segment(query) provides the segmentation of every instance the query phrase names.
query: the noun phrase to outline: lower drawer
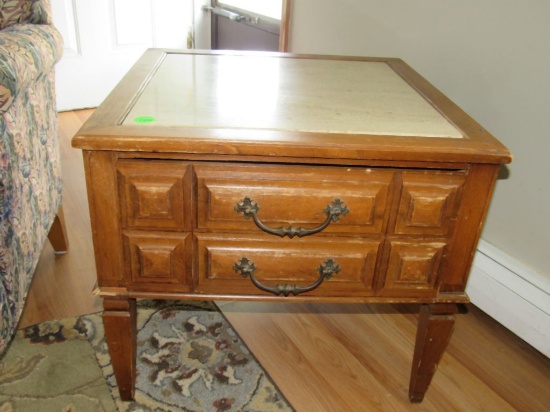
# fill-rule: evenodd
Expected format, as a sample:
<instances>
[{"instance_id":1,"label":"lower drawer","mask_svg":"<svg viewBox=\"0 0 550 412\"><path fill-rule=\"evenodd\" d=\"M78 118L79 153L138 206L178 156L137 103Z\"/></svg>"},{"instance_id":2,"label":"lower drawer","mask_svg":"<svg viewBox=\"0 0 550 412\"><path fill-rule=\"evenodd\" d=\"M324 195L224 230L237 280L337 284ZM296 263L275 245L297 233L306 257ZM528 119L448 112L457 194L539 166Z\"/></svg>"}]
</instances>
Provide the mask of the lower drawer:
<instances>
[{"instance_id":1,"label":"lower drawer","mask_svg":"<svg viewBox=\"0 0 550 412\"><path fill-rule=\"evenodd\" d=\"M221 235L207 234L197 234L195 239L198 256L194 273L197 275L195 292L207 294L287 295L302 294L317 296L372 296L374 275L381 241L369 239L343 238L274 239L269 237L226 234Z\"/></svg>"}]
</instances>

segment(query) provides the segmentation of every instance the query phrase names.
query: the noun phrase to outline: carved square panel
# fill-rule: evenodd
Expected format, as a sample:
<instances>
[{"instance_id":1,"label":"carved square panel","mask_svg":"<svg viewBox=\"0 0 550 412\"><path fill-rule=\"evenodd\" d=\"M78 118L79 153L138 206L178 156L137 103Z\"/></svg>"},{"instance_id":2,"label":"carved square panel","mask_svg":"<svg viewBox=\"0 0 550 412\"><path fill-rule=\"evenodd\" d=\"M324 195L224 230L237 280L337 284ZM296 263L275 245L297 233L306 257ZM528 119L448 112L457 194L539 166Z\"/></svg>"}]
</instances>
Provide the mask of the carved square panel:
<instances>
[{"instance_id":1,"label":"carved square panel","mask_svg":"<svg viewBox=\"0 0 550 412\"><path fill-rule=\"evenodd\" d=\"M186 214L191 217L190 208L190 200L185 201L185 178L187 171L187 165L179 163L150 163L122 162L118 164L121 206L125 228L168 230L184 230L190 228L190 223L186 221Z\"/></svg>"},{"instance_id":2,"label":"carved square panel","mask_svg":"<svg viewBox=\"0 0 550 412\"><path fill-rule=\"evenodd\" d=\"M391 242L391 246L387 274L383 286L383 290L391 293L396 291L400 293L405 290L416 291L425 291L429 294L436 294L438 271L440 265L445 245L443 242L417 241L412 242L395 240Z\"/></svg>"},{"instance_id":3,"label":"carved square panel","mask_svg":"<svg viewBox=\"0 0 550 412\"><path fill-rule=\"evenodd\" d=\"M403 172L403 185L394 232L396 234L415 234L435 236L447 236L452 228L457 214L460 201L461 188L465 179L463 174L457 173L447 173L433 172L429 173L419 172Z\"/></svg>"},{"instance_id":4,"label":"carved square panel","mask_svg":"<svg viewBox=\"0 0 550 412\"><path fill-rule=\"evenodd\" d=\"M175 209L179 202L179 192L182 192L181 179L174 178L158 177L151 179L150 177L144 178L136 177L129 179L130 205L131 209L129 210L131 217L134 221L134 225L139 225L139 220L155 219L168 220L177 225L181 219L181 214L182 210Z\"/></svg>"},{"instance_id":5,"label":"carved square panel","mask_svg":"<svg viewBox=\"0 0 550 412\"><path fill-rule=\"evenodd\" d=\"M132 282L137 283L146 283L151 282L155 283L182 284L188 283L187 278L190 273L186 258L189 253L190 243L190 235L175 235L163 233L155 234L130 233L124 236L126 253L128 254L130 265L129 271Z\"/></svg>"}]
</instances>

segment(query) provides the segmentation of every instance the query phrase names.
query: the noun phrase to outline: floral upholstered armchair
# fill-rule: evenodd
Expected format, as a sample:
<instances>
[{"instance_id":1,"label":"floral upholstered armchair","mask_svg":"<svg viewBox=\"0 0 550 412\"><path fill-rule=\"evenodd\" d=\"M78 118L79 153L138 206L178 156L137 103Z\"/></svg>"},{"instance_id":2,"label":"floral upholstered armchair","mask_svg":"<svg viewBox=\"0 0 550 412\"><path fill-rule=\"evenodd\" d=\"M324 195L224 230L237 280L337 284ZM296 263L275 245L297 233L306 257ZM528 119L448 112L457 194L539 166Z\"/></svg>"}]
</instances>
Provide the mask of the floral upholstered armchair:
<instances>
[{"instance_id":1,"label":"floral upholstered armchair","mask_svg":"<svg viewBox=\"0 0 550 412\"><path fill-rule=\"evenodd\" d=\"M55 250L61 251L67 247L60 206L62 193L53 65L62 57L63 45L61 34L51 25L50 0L0 0L0 354L4 352L16 329L39 256L48 235Z\"/></svg>"}]
</instances>

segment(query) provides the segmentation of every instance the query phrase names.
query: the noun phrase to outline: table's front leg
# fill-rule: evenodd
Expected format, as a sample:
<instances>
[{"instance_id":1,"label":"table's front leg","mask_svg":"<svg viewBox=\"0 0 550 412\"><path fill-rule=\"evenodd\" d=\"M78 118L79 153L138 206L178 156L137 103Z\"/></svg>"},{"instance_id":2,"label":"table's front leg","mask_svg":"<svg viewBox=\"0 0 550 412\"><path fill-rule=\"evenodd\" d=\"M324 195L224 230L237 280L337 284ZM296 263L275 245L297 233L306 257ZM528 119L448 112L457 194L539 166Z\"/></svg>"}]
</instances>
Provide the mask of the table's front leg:
<instances>
[{"instance_id":1,"label":"table's front leg","mask_svg":"<svg viewBox=\"0 0 550 412\"><path fill-rule=\"evenodd\" d=\"M439 362L450 340L455 322L455 315L457 312L457 308L456 304L433 304L429 305L422 305L420 313L412 367L409 390L409 397L412 402L421 402L436 370Z\"/></svg>"},{"instance_id":2,"label":"table's front leg","mask_svg":"<svg viewBox=\"0 0 550 412\"><path fill-rule=\"evenodd\" d=\"M132 400L134 396L134 389L136 373L136 303L135 299L123 298L115 298L105 297L103 303L104 308L103 319L106 339L108 346L113 368L120 394L122 400Z\"/></svg>"}]
</instances>

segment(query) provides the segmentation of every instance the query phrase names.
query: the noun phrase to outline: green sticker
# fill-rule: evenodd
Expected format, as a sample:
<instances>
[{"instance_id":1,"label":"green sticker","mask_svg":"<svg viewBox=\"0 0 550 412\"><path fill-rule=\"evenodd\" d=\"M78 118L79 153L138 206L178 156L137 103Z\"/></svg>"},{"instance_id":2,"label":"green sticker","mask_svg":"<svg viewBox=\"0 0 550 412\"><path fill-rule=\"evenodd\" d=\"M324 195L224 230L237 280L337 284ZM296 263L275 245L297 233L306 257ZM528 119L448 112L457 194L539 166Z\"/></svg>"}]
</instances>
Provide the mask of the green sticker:
<instances>
[{"instance_id":1,"label":"green sticker","mask_svg":"<svg viewBox=\"0 0 550 412\"><path fill-rule=\"evenodd\" d=\"M140 116L135 118L134 117L134 122L142 124L146 124L151 123L156 121L156 118L151 116Z\"/></svg>"}]
</instances>

